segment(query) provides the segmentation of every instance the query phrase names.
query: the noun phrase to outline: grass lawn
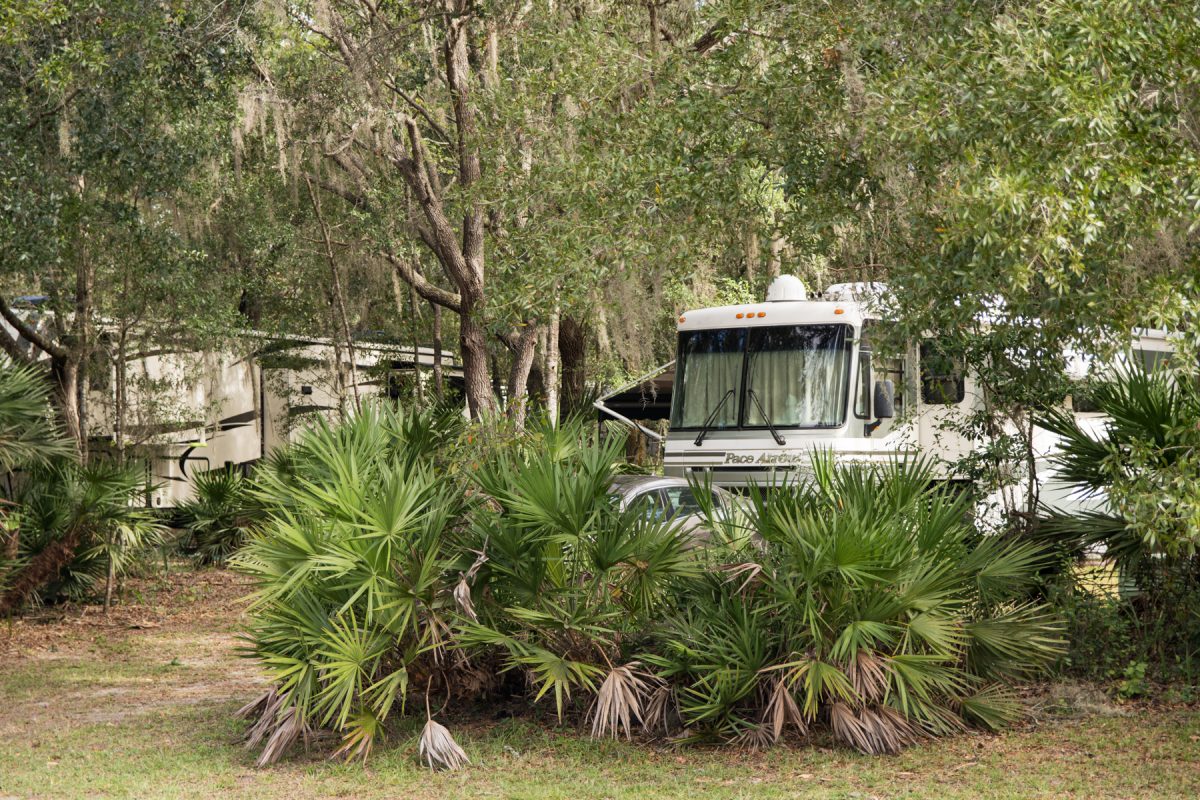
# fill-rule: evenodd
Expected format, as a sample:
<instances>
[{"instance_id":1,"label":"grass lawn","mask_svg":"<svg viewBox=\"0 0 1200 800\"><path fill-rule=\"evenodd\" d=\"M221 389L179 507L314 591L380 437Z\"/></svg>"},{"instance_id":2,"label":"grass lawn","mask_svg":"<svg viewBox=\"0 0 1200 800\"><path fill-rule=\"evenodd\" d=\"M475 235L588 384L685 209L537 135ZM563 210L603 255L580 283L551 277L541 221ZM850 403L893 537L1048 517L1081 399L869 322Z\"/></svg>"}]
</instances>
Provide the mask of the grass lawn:
<instances>
[{"instance_id":1,"label":"grass lawn","mask_svg":"<svg viewBox=\"0 0 1200 800\"><path fill-rule=\"evenodd\" d=\"M275 767L259 770L237 740L243 727L231 714L264 686L252 666L233 653L243 587L230 574L210 571L145 582L107 621L95 609L45 612L0 628L0 797L85 797L424 798L447 797L566 798L1035 797L1123 798L1132 797L1200 797L1200 707L1100 707L1089 717L1040 713L1036 723L1000 736L970 735L913 748L900 756L872 758L817 743L752 752L692 748L676 749L591 741L571 731L520 721L447 721L473 762L461 772L432 774L414 762L419 722L397 729L365 766L327 762L331 742L320 743Z\"/></svg>"}]
</instances>

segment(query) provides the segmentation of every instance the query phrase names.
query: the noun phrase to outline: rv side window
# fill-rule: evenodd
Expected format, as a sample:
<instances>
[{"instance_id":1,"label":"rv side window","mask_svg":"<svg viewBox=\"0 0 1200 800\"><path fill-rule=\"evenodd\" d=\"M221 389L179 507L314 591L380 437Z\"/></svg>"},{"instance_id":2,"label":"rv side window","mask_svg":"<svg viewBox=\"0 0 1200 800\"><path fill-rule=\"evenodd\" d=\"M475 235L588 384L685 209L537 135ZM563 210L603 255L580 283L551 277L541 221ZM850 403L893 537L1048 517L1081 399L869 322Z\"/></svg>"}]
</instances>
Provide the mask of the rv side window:
<instances>
[{"instance_id":1,"label":"rv side window","mask_svg":"<svg viewBox=\"0 0 1200 800\"><path fill-rule=\"evenodd\" d=\"M965 384L962 368L955 360L946 354L934 342L926 341L920 346L921 398L923 403L934 405L950 405L960 403L965 398Z\"/></svg>"},{"instance_id":2,"label":"rv side window","mask_svg":"<svg viewBox=\"0 0 1200 800\"><path fill-rule=\"evenodd\" d=\"M855 417L862 419L868 419L871 411L871 394L873 390L871 377L871 358L872 354L869 349L860 349L859 354L857 376L857 387L855 395Z\"/></svg>"},{"instance_id":3,"label":"rv side window","mask_svg":"<svg viewBox=\"0 0 1200 800\"><path fill-rule=\"evenodd\" d=\"M1135 363L1140 365L1145 372L1150 373L1166 369L1170 364L1171 351L1144 349L1139 349L1135 348L1133 352Z\"/></svg>"}]
</instances>

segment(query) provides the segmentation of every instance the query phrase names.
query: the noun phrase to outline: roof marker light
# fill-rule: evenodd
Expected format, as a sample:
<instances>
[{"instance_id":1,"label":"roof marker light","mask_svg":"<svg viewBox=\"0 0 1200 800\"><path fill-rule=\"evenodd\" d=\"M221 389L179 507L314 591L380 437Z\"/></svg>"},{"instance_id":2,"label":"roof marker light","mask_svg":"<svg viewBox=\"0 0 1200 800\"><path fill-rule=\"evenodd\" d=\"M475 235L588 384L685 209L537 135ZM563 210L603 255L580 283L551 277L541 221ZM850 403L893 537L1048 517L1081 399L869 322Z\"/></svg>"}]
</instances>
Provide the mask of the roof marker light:
<instances>
[{"instance_id":1,"label":"roof marker light","mask_svg":"<svg viewBox=\"0 0 1200 800\"><path fill-rule=\"evenodd\" d=\"M845 313L844 309L840 308L836 308L833 313L836 315L840 315Z\"/></svg>"},{"instance_id":2,"label":"roof marker light","mask_svg":"<svg viewBox=\"0 0 1200 800\"><path fill-rule=\"evenodd\" d=\"M679 323L683 323L687 320L685 316L680 316L678 319Z\"/></svg>"},{"instance_id":3,"label":"roof marker light","mask_svg":"<svg viewBox=\"0 0 1200 800\"><path fill-rule=\"evenodd\" d=\"M738 319L742 319L745 315L743 313L739 312L736 315L737 320Z\"/></svg>"},{"instance_id":4,"label":"roof marker light","mask_svg":"<svg viewBox=\"0 0 1200 800\"><path fill-rule=\"evenodd\" d=\"M766 312L761 312L761 311L757 313L758 318L762 318L766 316Z\"/></svg>"}]
</instances>

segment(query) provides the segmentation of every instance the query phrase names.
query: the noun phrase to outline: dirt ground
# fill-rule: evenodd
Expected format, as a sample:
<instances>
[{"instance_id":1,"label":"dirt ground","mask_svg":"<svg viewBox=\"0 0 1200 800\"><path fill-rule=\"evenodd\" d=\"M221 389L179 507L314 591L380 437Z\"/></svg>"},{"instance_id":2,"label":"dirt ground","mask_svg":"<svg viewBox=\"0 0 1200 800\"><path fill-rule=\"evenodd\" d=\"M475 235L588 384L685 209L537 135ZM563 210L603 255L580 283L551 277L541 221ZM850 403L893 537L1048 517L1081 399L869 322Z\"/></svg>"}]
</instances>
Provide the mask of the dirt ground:
<instances>
[{"instance_id":1,"label":"dirt ground","mask_svg":"<svg viewBox=\"0 0 1200 800\"><path fill-rule=\"evenodd\" d=\"M8 697L0 723L0 737L42 725L46 720L92 723L118 722L154 709L227 701L242 701L265 688L266 683L253 663L237 657L237 630L244 624L249 586L245 577L227 570L196 570L176 565L170 574L132 580L124 589L125 603L114 606L107 617L99 606L74 604L36 610L0 625L0 664L22 667L28 674L45 676L48 683L66 691L30 691L26 697ZM88 681L53 680L83 664L95 665L93 671L132 672L158 666L171 671L171 680L133 679L99 687Z\"/></svg>"},{"instance_id":2,"label":"dirt ground","mask_svg":"<svg viewBox=\"0 0 1200 800\"><path fill-rule=\"evenodd\" d=\"M299 800L306 798L638 798L927 798L1057 798L1200 797L1200 708L1120 705L1093 689L1059 686L1031 698L1039 709L1031 723L1000 736L975 733L919 745L896 757L874 758L811 742L753 752L706 748L673 748L588 739L577 731L523 718L446 720L472 760L470 767L455 773L431 773L416 761L416 739L423 719L400 720L366 765L327 761L335 744L327 740L268 769L255 769L254 754L240 745L245 724L233 719L234 710L259 694L267 684L252 661L239 657L238 631L246 624L247 579L230 572L175 566L170 573L131 581L120 604L106 618L97 606L66 606L39 610L0 624L0 799L100 797L123 798L236 797Z\"/></svg>"}]
</instances>

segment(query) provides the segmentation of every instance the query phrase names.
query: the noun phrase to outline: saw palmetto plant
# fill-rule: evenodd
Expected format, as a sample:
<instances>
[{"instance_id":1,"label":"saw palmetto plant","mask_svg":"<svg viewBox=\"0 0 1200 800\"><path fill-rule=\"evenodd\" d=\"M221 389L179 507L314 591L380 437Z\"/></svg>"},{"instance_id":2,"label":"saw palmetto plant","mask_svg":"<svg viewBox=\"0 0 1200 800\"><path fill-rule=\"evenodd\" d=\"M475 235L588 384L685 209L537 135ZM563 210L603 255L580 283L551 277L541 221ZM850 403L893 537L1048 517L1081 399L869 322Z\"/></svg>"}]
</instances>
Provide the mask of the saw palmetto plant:
<instances>
[{"instance_id":1,"label":"saw palmetto plant","mask_svg":"<svg viewBox=\"0 0 1200 800\"><path fill-rule=\"evenodd\" d=\"M1188 558L1200 553L1200 392L1193 376L1133 367L1114 374L1094 388L1092 399L1104 420L1101 431L1088 431L1074 414L1057 408L1044 412L1036 422L1061 438L1061 446L1053 459L1061 479L1104 503L1102 508L1069 515L1049 509L1039 534L1076 552L1103 546L1107 555L1132 572L1144 567L1148 560Z\"/></svg>"},{"instance_id":2,"label":"saw palmetto plant","mask_svg":"<svg viewBox=\"0 0 1200 800\"><path fill-rule=\"evenodd\" d=\"M162 541L164 526L144 504L146 485L143 469L99 459L85 466L66 459L32 471L17 495L17 524L21 532L21 552L38 574L23 573L23 578L38 597L80 599L91 596L103 585L107 606L115 584L141 558ZM61 559L39 558L43 553L62 553Z\"/></svg>"},{"instance_id":3,"label":"saw palmetto plant","mask_svg":"<svg viewBox=\"0 0 1200 800\"><path fill-rule=\"evenodd\" d=\"M500 452L476 474L479 488L491 501L477 508L471 525L472 549L485 557L474 580L476 619L463 621L456 636L467 648L500 648L503 668L525 674L534 700L553 695L557 716L563 717L571 701L582 698L593 707L594 731L601 736L629 730L630 718L641 718L640 703L648 686L629 662L653 621L670 608L676 583L699 574L699 563L689 548L689 537L671 522L653 519L636 509L621 511L608 494L625 442L614 439L602 444L579 446L585 438L577 426L554 429L543 427L531 433L538 446Z\"/></svg>"},{"instance_id":4,"label":"saw palmetto plant","mask_svg":"<svg viewBox=\"0 0 1200 800\"><path fill-rule=\"evenodd\" d=\"M997 728L1020 713L1015 697L1003 688L1008 681L1037 673L1062 651L1061 625L1046 608L1023 599L1043 556L1036 546L977 535L969 520L967 499L936 487L929 469L917 463L883 467L835 466L827 459L817 458L812 477L769 495L752 494L750 513L761 542L711 554L726 561L695 582L676 601L677 610L645 659L672 686L684 735L754 745L773 743L790 727L802 735L815 723L827 724L836 738L866 753L894 752L921 737L951 733L971 724Z\"/></svg>"},{"instance_id":5,"label":"saw palmetto plant","mask_svg":"<svg viewBox=\"0 0 1200 800\"><path fill-rule=\"evenodd\" d=\"M0 472L7 474L15 469L47 465L56 460L69 457L73 453L73 449L56 424L50 410L50 388L45 376L35 367L0 365Z\"/></svg>"},{"instance_id":6,"label":"saw palmetto plant","mask_svg":"<svg viewBox=\"0 0 1200 800\"><path fill-rule=\"evenodd\" d=\"M319 423L286 453L278 454L257 473L255 490L268 515L231 562L257 580L247 652L266 667L274 681L273 698L257 707L268 718L254 729L253 742L294 742L299 731L323 726L343 733L343 755L365 757L381 734L383 723L396 706L403 707L409 682L443 681L455 662L448 648L453 600L449 575L451 528L464 518L463 488L440 478L430 467L439 438L428 434L428 419L377 406L366 409L339 427ZM287 747L270 747L266 753L277 759Z\"/></svg>"},{"instance_id":7,"label":"saw palmetto plant","mask_svg":"<svg viewBox=\"0 0 1200 800\"><path fill-rule=\"evenodd\" d=\"M239 471L221 468L195 474L193 481L195 496L177 509L189 533L183 549L195 557L199 565L222 564L244 543L248 530L257 522L262 508L252 495L250 481Z\"/></svg>"}]
</instances>

